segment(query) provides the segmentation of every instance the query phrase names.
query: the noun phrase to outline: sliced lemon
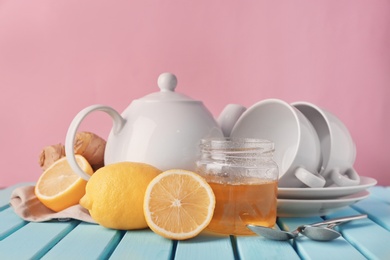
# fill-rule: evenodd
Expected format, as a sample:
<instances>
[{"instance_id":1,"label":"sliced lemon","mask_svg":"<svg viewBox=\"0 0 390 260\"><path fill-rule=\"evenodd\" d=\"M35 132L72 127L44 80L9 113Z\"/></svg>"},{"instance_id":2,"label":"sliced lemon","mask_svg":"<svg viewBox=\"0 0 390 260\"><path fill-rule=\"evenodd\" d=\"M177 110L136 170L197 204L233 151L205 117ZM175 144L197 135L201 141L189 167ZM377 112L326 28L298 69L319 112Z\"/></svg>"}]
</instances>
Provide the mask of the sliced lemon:
<instances>
[{"instance_id":1,"label":"sliced lemon","mask_svg":"<svg viewBox=\"0 0 390 260\"><path fill-rule=\"evenodd\" d=\"M156 233L166 238L180 240L188 239L194 237L207 227L211 220L213 215L215 204L215 196L210 186L202 177L195 173L190 171L173 169L166 171L154 178L148 186L145 193L144 206L144 212L146 221L151 229Z\"/></svg>"},{"instance_id":2,"label":"sliced lemon","mask_svg":"<svg viewBox=\"0 0 390 260\"><path fill-rule=\"evenodd\" d=\"M71 168L65 156L55 162L42 173L35 187L35 193L38 199L47 207L57 212L74 205L78 204L80 199L84 196L85 192L86 181L76 174ZM76 161L82 170L91 175L93 172L92 168L86 159L80 155L75 155Z\"/></svg>"}]
</instances>

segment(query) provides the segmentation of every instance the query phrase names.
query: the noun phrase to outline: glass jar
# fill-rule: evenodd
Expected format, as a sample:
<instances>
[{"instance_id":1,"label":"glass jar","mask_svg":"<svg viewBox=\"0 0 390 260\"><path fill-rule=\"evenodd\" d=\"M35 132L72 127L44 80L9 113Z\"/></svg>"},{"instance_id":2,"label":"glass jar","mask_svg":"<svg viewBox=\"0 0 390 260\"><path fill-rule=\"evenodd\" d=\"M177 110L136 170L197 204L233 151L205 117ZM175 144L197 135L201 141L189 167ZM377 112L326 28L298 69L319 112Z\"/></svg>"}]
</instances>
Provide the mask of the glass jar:
<instances>
[{"instance_id":1,"label":"glass jar","mask_svg":"<svg viewBox=\"0 0 390 260\"><path fill-rule=\"evenodd\" d=\"M273 159L274 144L270 141L257 139L233 138L211 138L202 140L200 146L201 155L197 163L197 173L206 179L212 188L214 192L216 200L216 204L213 217L208 227L209 230L217 233L237 235L249 235L254 233L245 226L251 224L273 227L276 221L278 168Z\"/></svg>"}]
</instances>

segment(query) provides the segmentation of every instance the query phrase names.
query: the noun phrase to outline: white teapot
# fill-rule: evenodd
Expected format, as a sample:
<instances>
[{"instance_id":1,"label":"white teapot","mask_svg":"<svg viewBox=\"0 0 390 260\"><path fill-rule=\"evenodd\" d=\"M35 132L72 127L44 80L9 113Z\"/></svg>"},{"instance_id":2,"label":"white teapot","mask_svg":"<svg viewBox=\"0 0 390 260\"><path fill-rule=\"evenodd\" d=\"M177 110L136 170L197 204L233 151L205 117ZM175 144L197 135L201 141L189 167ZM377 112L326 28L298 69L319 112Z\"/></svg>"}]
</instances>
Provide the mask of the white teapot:
<instances>
[{"instance_id":1,"label":"white teapot","mask_svg":"<svg viewBox=\"0 0 390 260\"><path fill-rule=\"evenodd\" d=\"M210 112L205 107L202 102L194 100L174 91L177 84L177 79L172 73L162 73L157 80L160 91L135 100L120 114L110 106L96 105L89 106L78 113L71 123L66 136L65 149L67 158L73 170L84 179L88 180L90 176L83 171L76 163L73 146L77 130L80 124L87 115L95 111L104 111L113 118L113 127L107 140L104 157L105 165L123 161L145 162L163 170L178 168L194 170L197 157L199 143L202 138L211 137L223 137L222 131Z\"/></svg>"}]
</instances>

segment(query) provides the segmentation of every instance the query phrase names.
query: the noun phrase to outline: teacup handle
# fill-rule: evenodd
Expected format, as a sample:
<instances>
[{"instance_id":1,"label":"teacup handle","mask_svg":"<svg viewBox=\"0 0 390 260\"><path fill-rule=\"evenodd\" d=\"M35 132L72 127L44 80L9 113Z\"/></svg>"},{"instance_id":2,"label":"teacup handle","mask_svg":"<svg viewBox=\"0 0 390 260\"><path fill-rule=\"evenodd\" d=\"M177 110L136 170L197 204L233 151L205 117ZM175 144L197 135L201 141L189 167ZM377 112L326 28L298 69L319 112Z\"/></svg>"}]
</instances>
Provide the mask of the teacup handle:
<instances>
[{"instance_id":1,"label":"teacup handle","mask_svg":"<svg viewBox=\"0 0 390 260\"><path fill-rule=\"evenodd\" d=\"M340 169L336 168L331 170L330 175L332 181L337 185L342 187L347 186L354 186L359 185L360 181L360 178L356 171L355 171L352 167L348 169L343 173L345 174L341 173Z\"/></svg>"},{"instance_id":2,"label":"teacup handle","mask_svg":"<svg viewBox=\"0 0 390 260\"><path fill-rule=\"evenodd\" d=\"M306 169L302 167L298 167L295 171L295 176L303 183L309 187L314 188L320 188L324 187L326 182L325 178L321 175L320 174L311 172Z\"/></svg>"},{"instance_id":3,"label":"teacup handle","mask_svg":"<svg viewBox=\"0 0 390 260\"><path fill-rule=\"evenodd\" d=\"M112 108L108 106L98 105L94 105L87 107L79 112L75 117L71 123L68 129L65 142L65 151L68 162L74 172L84 179L89 181L90 176L82 170L79 166L76 161L74 149L74 145L76 133L79 126L85 117L91 113L95 111L100 111L104 112L108 114L112 117L113 121L113 133L116 134L120 132L124 125L125 121L122 117L117 111Z\"/></svg>"}]
</instances>

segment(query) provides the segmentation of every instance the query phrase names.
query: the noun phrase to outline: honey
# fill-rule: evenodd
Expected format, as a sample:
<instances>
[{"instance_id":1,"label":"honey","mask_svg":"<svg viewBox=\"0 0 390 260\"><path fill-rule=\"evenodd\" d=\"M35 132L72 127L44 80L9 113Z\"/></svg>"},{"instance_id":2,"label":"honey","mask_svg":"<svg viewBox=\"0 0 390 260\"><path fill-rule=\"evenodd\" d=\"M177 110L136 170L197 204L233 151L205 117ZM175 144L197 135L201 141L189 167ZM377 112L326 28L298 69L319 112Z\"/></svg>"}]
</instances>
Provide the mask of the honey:
<instances>
[{"instance_id":1,"label":"honey","mask_svg":"<svg viewBox=\"0 0 390 260\"><path fill-rule=\"evenodd\" d=\"M202 153L202 157L197 164L197 172L207 180L213 190L216 200L213 218L208 226L208 230L218 233L233 235L251 235L255 234L245 226L248 224L252 224L270 227L274 226L276 221L278 173L278 169L272 158L273 144L267 141L254 139L230 139L220 140L208 139L202 141L201 149Z\"/></svg>"},{"instance_id":2,"label":"honey","mask_svg":"<svg viewBox=\"0 0 390 260\"><path fill-rule=\"evenodd\" d=\"M264 181L263 183L234 185L209 182L209 183L212 188L216 198L216 203L212 220L208 227L208 230L219 233L230 234L249 235L254 233L247 228L246 229L246 224L252 224L270 227L274 226L276 220L277 188L277 181Z\"/></svg>"}]
</instances>

